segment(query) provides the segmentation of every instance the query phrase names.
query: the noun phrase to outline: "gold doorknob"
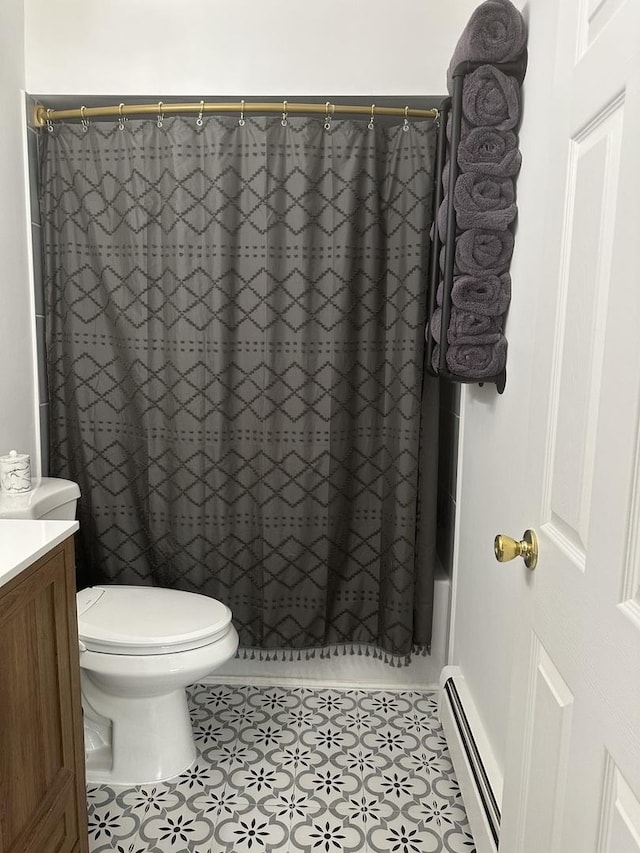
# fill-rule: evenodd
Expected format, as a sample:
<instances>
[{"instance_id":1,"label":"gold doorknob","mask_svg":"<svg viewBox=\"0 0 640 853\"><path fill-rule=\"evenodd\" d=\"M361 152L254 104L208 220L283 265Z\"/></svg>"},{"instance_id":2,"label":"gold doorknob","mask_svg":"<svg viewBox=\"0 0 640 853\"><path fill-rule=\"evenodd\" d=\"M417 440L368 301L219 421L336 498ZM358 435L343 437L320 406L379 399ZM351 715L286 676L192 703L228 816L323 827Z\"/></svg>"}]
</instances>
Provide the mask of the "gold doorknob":
<instances>
[{"instance_id":1,"label":"gold doorknob","mask_svg":"<svg viewBox=\"0 0 640 853\"><path fill-rule=\"evenodd\" d=\"M495 537L494 544L494 551L496 558L499 562L506 562L512 560L518 556L522 557L527 568L533 569L536 567L538 555L538 543L535 531L528 529L524 532L522 541L517 541L509 536L500 534Z\"/></svg>"}]
</instances>

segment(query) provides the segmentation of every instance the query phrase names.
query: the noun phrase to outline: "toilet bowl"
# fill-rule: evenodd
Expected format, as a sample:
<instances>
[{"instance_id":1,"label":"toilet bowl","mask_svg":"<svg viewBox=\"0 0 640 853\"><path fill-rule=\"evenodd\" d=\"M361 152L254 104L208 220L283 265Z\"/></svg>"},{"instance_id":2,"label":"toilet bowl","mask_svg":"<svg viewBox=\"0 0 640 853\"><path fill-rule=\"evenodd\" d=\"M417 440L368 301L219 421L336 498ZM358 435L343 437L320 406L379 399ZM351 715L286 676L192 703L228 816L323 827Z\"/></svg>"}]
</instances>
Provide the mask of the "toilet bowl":
<instances>
[{"instance_id":1,"label":"toilet bowl","mask_svg":"<svg viewBox=\"0 0 640 853\"><path fill-rule=\"evenodd\" d=\"M116 785L136 785L161 781L180 774L195 760L195 753L185 688L215 670L236 653L239 638L231 622L231 610L221 603L203 595L154 587L134 587L106 585L81 590L77 595L78 625L87 776L89 782ZM80 490L74 481L42 477L32 491L14 496L0 494L0 518L51 519L74 519Z\"/></svg>"},{"instance_id":2,"label":"toilet bowl","mask_svg":"<svg viewBox=\"0 0 640 853\"><path fill-rule=\"evenodd\" d=\"M218 601L198 594L162 588L106 585L82 589L77 595L82 697L85 719L85 746L87 781L115 785L136 785L162 781L178 775L189 767L196 757L185 688L215 670L235 654L239 638L231 622L231 611Z\"/></svg>"}]
</instances>

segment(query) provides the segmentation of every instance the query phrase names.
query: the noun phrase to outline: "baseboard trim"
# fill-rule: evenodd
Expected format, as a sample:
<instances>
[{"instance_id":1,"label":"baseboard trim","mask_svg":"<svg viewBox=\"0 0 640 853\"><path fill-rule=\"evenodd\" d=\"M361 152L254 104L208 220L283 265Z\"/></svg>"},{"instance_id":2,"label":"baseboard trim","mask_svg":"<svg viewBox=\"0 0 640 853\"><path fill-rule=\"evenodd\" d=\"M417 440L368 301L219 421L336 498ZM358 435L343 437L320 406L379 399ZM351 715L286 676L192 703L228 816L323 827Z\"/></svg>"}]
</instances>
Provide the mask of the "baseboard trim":
<instances>
[{"instance_id":1,"label":"baseboard trim","mask_svg":"<svg viewBox=\"0 0 640 853\"><path fill-rule=\"evenodd\" d=\"M472 703L464 684L464 680L455 667L447 667L442 674L440 699L440 717L456 774L461 790L476 847L477 853L497 853L499 842L501 813L491 776L478 744L480 732L473 731L479 726L474 719L475 715L468 706Z\"/></svg>"}]
</instances>

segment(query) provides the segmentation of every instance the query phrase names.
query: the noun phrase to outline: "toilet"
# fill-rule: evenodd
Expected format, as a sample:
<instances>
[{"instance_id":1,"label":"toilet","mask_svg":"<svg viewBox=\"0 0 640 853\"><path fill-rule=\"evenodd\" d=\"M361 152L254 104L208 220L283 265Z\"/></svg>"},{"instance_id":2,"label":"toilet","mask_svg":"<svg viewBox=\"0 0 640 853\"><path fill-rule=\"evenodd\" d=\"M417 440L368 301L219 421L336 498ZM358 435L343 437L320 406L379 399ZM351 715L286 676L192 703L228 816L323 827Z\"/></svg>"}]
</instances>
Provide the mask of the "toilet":
<instances>
[{"instance_id":1,"label":"toilet","mask_svg":"<svg viewBox=\"0 0 640 853\"><path fill-rule=\"evenodd\" d=\"M238 639L229 607L207 596L163 588L104 584L84 589L77 593L78 628L87 782L114 785L139 785L162 781L179 775L191 765L196 757L185 687L208 675L236 654ZM0 498L0 518L74 519L79 491L75 482L43 477L37 488L26 494Z\"/></svg>"}]
</instances>

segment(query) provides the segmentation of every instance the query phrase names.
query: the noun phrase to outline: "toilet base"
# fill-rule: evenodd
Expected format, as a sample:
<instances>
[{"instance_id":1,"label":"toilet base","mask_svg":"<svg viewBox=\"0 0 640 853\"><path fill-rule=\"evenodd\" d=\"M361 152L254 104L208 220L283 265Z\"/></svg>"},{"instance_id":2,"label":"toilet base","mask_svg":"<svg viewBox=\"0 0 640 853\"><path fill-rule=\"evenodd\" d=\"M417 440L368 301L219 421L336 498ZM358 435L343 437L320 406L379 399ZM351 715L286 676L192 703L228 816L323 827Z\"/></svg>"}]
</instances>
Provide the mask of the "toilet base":
<instances>
[{"instance_id":1,"label":"toilet base","mask_svg":"<svg viewBox=\"0 0 640 853\"><path fill-rule=\"evenodd\" d=\"M186 693L183 688L162 696L145 697L130 697L106 696L92 683L90 675L82 672L82 688L85 717L86 782L114 785L141 785L163 781L179 775L193 763L196 757Z\"/></svg>"},{"instance_id":2,"label":"toilet base","mask_svg":"<svg viewBox=\"0 0 640 853\"><path fill-rule=\"evenodd\" d=\"M127 786L151 784L178 776L192 764L196 757L187 699L186 688L215 670L235 654L238 646L238 634L231 624L225 634L213 643L192 649L163 654L137 655L123 655L98 652L84 648L80 653L82 702L85 718L85 738L87 782Z\"/></svg>"}]
</instances>

